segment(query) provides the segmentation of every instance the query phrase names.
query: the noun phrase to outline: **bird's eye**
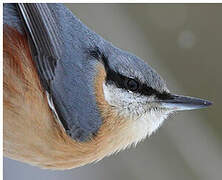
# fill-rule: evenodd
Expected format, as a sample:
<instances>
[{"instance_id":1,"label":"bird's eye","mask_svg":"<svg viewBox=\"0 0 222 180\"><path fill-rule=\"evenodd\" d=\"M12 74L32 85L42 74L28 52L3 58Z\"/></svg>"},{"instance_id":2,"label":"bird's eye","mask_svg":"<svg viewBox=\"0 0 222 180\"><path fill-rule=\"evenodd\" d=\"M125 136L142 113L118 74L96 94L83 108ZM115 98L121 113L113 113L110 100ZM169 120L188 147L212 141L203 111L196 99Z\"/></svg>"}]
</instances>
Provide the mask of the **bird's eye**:
<instances>
[{"instance_id":1,"label":"bird's eye","mask_svg":"<svg viewBox=\"0 0 222 180\"><path fill-rule=\"evenodd\" d=\"M128 79L127 81L126 79L126 88L129 89L129 90L134 92L138 90L139 86L139 84L136 80L132 79Z\"/></svg>"}]
</instances>

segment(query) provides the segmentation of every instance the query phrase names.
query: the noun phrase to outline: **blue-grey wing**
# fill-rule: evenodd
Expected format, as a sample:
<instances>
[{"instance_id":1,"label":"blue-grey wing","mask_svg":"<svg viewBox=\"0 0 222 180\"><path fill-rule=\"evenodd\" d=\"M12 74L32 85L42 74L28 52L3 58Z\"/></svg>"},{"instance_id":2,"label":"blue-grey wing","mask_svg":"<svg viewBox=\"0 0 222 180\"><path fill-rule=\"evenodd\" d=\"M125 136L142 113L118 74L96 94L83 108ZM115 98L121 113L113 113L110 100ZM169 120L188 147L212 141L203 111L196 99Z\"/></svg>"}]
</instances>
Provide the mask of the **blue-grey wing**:
<instances>
[{"instance_id":1,"label":"blue-grey wing","mask_svg":"<svg viewBox=\"0 0 222 180\"><path fill-rule=\"evenodd\" d=\"M22 18L25 25L25 29L29 39L29 43L32 55L34 60L36 64L37 69L43 85L46 90L49 91L49 85L51 80L53 80L55 68L58 60L61 58L61 49L60 51L61 42L57 30L56 23L50 10L46 4L33 4L35 3L29 4L21 3L17 5Z\"/></svg>"},{"instance_id":2,"label":"blue-grey wing","mask_svg":"<svg viewBox=\"0 0 222 180\"><path fill-rule=\"evenodd\" d=\"M87 82L91 75L87 72L87 68L83 68L84 62L80 67L74 63L79 62L83 62L85 57L80 53L74 50L68 51L67 43L62 41L62 37L60 33L62 30L58 28L56 16L52 10L52 5L44 4L35 4L18 4L18 10L24 23L29 42L32 55L36 64L37 70L43 86L48 93L52 101L60 121L68 134L77 141L84 141L90 138L95 133L96 133L101 124L101 120L97 112L95 99L91 91L87 86L94 86L88 84L93 81Z\"/></svg>"}]
</instances>

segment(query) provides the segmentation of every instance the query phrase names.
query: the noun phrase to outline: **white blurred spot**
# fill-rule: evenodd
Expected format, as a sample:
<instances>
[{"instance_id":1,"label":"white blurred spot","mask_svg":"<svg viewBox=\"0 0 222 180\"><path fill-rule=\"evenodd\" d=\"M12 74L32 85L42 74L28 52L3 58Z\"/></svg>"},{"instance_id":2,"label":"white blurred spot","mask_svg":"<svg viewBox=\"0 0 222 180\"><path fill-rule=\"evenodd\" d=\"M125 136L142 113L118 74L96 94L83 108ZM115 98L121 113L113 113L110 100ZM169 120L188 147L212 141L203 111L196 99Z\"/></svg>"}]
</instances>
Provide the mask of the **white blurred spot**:
<instances>
[{"instance_id":1,"label":"white blurred spot","mask_svg":"<svg viewBox=\"0 0 222 180\"><path fill-rule=\"evenodd\" d=\"M181 32L180 31L178 38L178 44L180 48L187 48L185 49L191 48L195 45L196 41L196 37L192 31L186 30Z\"/></svg>"}]
</instances>

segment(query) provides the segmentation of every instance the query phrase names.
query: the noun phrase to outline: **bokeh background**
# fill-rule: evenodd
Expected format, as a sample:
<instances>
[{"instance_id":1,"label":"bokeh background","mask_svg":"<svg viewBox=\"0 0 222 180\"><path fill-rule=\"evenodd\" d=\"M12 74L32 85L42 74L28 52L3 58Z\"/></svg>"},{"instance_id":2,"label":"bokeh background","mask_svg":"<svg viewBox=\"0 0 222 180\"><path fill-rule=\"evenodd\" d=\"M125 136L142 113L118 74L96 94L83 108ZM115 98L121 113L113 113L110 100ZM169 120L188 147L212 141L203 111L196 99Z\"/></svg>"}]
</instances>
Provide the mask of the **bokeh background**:
<instances>
[{"instance_id":1,"label":"bokeh background","mask_svg":"<svg viewBox=\"0 0 222 180\"><path fill-rule=\"evenodd\" d=\"M89 27L115 45L121 48L132 52L146 61L163 76L167 83L170 90L176 93L204 98L208 99L214 102L213 106L207 109L185 112L181 112L169 118L157 132L134 148L129 149L114 156L108 157L97 163L88 165L80 168L63 171L55 171L45 170L12 160L4 158L4 180L37 180L41 179L52 180L83 180L87 179L94 180L112 180L116 179L127 180L146 180L150 179L167 180L222 180L222 119L220 115L222 104L222 4L66 4L74 13L78 17Z\"/></svg>"}]
</instances>

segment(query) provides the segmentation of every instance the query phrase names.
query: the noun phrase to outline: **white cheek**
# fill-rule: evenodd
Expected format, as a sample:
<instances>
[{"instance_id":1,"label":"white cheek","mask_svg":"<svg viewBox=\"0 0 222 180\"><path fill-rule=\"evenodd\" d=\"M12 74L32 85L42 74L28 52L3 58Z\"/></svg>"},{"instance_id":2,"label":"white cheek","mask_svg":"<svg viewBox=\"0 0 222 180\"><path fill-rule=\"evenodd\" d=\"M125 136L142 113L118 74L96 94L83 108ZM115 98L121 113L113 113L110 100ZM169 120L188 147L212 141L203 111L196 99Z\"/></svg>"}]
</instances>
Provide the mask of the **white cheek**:
<instances>
[{"instance_id":1,"label":"white cheek","mask_svg":"<svg viewBox=\"0 0 222 180\"><path fill-rule=\"evenodd\" d=\"M128 94L129 93L124 93L122 89L114 87L113 85L109 85L103 84L103 88L105 100L112 106L120 107L124 107L124 104L129 101L128 99L130 98Z\"/></svg>"},{"instance_id":2,"label":"white cheek","mask_svg":"<svg viewBox=\"0 0 222 180\"><path fill-rule=\"evenodd\" d=\"M156 111L151 108L151 110L146 110L142 104L147 102L147 100L143 97L136 96L134 93L128 92L124 92L126 91L115 87L111 85L106 86L108 85L103 84L103 87L105 99L110 105L116 107L118 113L124 116L133 122L129 124L129 126L126 130L125 134L127 135L125 136L131 136L129 144L133 144L132 143L136 144L143 139L148 135L149 136L159 128L170 112L168 111ZM152 96L149 100L152 101ZM140 104L137 103L139 102Z\"/></svg>"},{"instance_id":3,"label":"white cheek","mask_svg":"<svg viewBox=\"0 0 222 180\"><path fill-rule=\"evenodd\" d=\"M103 89L105 100L111 105L115 105L115 103L116 93L111 91L111 89L109 87L104 84L106 83L103 83Z\"/></svg>"},{"instance_id":4,"label":"white cheek","mask_svg":"<svg viewBox=\"0 0 222 180\"><path fill-rule=\"evenodd\" d=\"M105 100L112 106L116 107L119 111L124 111L129 114L132 113L141 111L142 114L142 109L139 108L142 108L141 103L145 103L147 101L146 99L141 97L135 93L118 88L112 85L109 85L103 84L103 88Z\"/></svg>"}]
</instances>

